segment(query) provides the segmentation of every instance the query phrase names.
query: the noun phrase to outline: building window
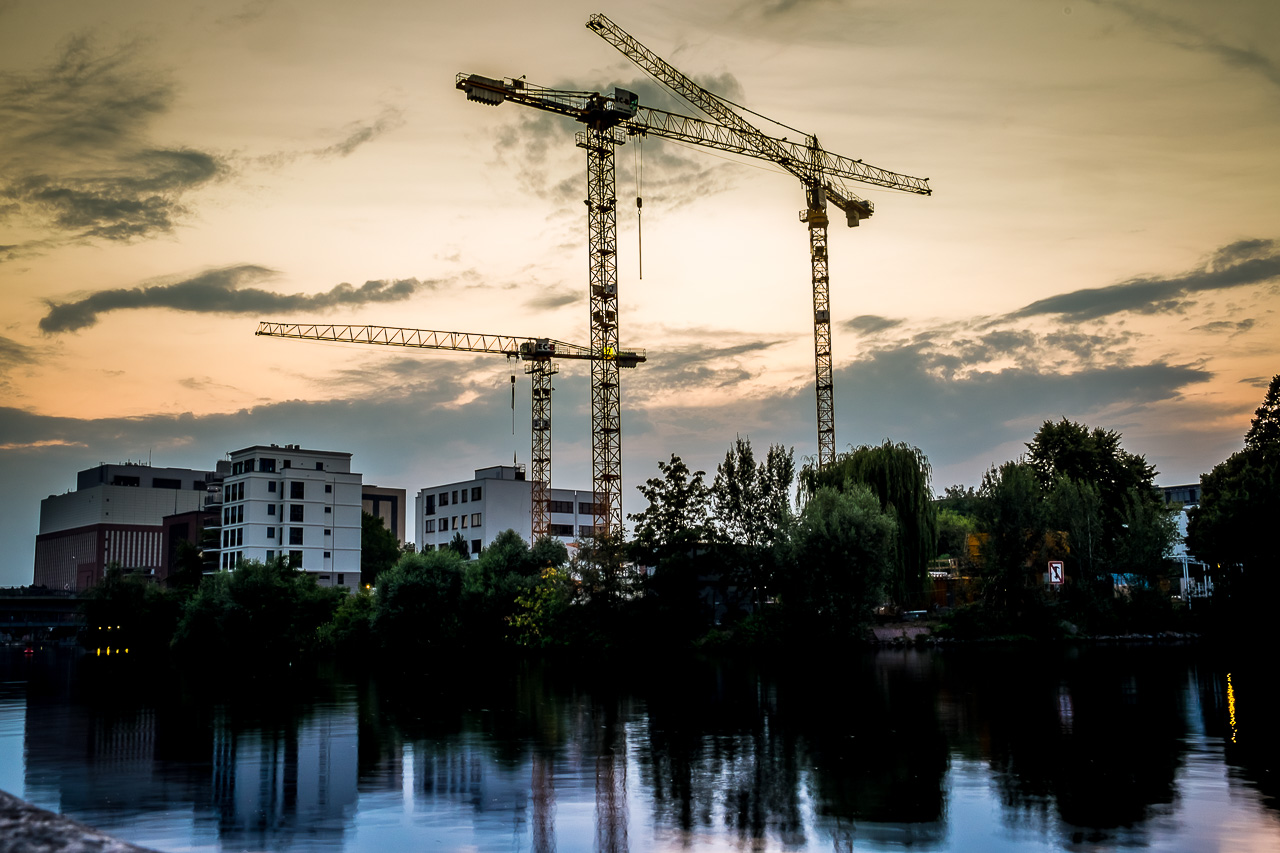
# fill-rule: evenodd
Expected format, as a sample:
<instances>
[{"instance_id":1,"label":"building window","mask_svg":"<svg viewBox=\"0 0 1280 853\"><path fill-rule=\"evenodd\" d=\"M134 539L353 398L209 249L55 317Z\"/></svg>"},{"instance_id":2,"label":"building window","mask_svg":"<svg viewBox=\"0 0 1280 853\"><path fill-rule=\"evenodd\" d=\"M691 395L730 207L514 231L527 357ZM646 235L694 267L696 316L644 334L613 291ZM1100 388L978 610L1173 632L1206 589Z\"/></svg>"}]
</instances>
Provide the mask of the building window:
<instances>
[{"instance_id":1,"label":"building window","mask_svg":"<svg viewBox=\"0 0 1280 853\"><path fill-rule=\"evenodd\" d=\"M325 493L332 493L332 485L330 484L326 484L325 487Z\"/></svg>"},{"instance_id":2,"label":"building window","mask_svg":"<svg viewBox=\"0 0 1280 853\"><path fill-rule=\"evenodd\" d=\"M466 529L468 526L468 517L464 514L461 518L461 529Z\"/></svg>"},{"instance_id":3,"label":"building window","mask_svg":"<svg viewBox=\"0 0 1280 853\"><path fill-rule=\"evenodd\" d=\"M455 505L459 503L458 491L453 489L452 494L452 501Z\"/></svg>"},{"instance_id":4,"label":"building window","mask_svg":"<svg viewBox=\"0 0 1280 853\"><path fill-rule=\"evenodd\" d=\"M480 539L472 539L471 542L471 554L480 554L482 547Z\"/></svg>"},{"instance_id":5,"label":"building window","mask_svg":"<svg viewBox=\"0 0 1280 853\"><path fill-rule=\"evenodd\" d=\"M429 533L435 532L436 528L436 524L434 519L427 519L424 523L424 532Z\"/></svg>"},{"instance_id":6,"label":"building window","mask_svg":"<svg viewBox=\"0 0 1280 853\"><path fill-rule=\"evenodd\" d=\"M471 500L476 501L481 500L482 496L482 487L477 486L471 488Z\"/></svg>"},{"instance_id":7,"label":"building window","mask_svg":"<svg viewBox=\"0 0 1280 853\"><path fill-rule=\"evenodd\" d=\"M442 532L447 532L449 529L449 521L448 517L441 517L439 520L440 524L439 529Z\"/></svg>"},{"instance_id":8,"label":"building window","mask_svg":"<svg viewBox=\"0 0 1280 853\"><path fill-rule=\"evenodd\" d=\"M460 529L459 526L459 520L457 516L452 517L452 521L451 525L452 529L456 530Z\"/></svg>"},{"instance_id":9,"label":"building window","mask_svg":"<svg viewBox=\"0 0 1280 853\"><path fill-rule=\"evenodd\" d=\"M579 528L579 537L590 537L595 535L595 528L591 525L581 525Z\"/></svg>"},{"instance_id":10,"label":"building window","mask_svg":"<svg viewBox=\"0 0 1280 853\"><path fill-rule=\"evenodd\" d=\"M324 531L324 535L326 536L330 536L331 534L331 530L329 529L325 529Z\"/></svg>"},{"instance_id":11,"label":"building window","mask_svg":"<svg viewBox=\"0 0 1280 853\"><path fill-rule=\"evenodd\" d=\"M300 550L291 550L289 553L289 566L292 568L302 568L303 559L303 552Z\"/></svg>"},{"instance_id":12,"label":"building window","mask_svg":"<svg viewBox=\"0 0 1280 853\"><path fill-rule=\"evenodd\" d=\"M323 463L319 461L318 460L315 464L316 471L317 470L323 470Z\"/></svg>"},{"instance_id":13,"label":"building window","mask_svg":"<svg viewBox=\"0 0 1280 853\"><path fill-rule=\"evenodd\" d=\"M554 536L573 537L573 525L569 524L548 524L548 533Z\"/></svg>"},{"instance_id":14,"label":"building window","mask_svg":"<svg viewBox=\"0 0 1280 853\"><path fill-rule=\"evenodd\" d=\"M324 552L324 558L328 560L331 556L331 552L327 551Z\"/></svg>"},{"instance_id":15,"label":"building window","mask_svg":"<svg viewBox=\"0 0 1280 853\"><path fill-rule=\"evenodd\" d=\"M270 516L274 516L276 513L276 507L273 503L272 505L268 505L267 510L267 514Z\"/></svg>"},{"instance_id":16,"label":"building window","mask_svg":"<svg viewBox=\"0 0 1280 853\"><path fill-rule=\"evenodd\" d=\"M304 499L305 495L305 483L301 481L294 481L290 483L290 499L299 500Z\"/></svg>"},{"instance_id":17,"label":"building window","mask_svg":"<svg viewBox=\"0 0 1280 853\"><path fill-rule=\"evenodd\" d=\"M259 460L259 471L266 473L274 473L276 469L275 460L274 458L263 458Z\"/></svg>"},{"instance_id":18,"label":"building window","mask_svg":"<svg viewBox=\"0 0 1280 853\"><path fill-rule=\"evenodd\" d=\"M330 506L325 506L323 511L327 514L331 514L332 510Z\"/></svg>"},{"instance_id":19,"label":"building window","mask_svg":"<svg viewBox=\"0 0 1280 853\"><path fill-rule=\"evenodd\" d=\"M588 515L595 515L597 510L603 508L601 504L596 504L580 502L578 508L579 514Z\"/></svg>"},{"instance_id":20,"label":"building window","mask_svg":"<svg viewBox=\"0 0 1280 853\"><path fill-rule=\"evenodd\" d=\"M243 535L244 531L242 527L236 530L236 546L243 546Z\"/></svg>"},{"instance_id":21,"label":"building window","mask_svg":"<svg viewBox=\"0 0 1280 853\"><path fill-rule=\"evenodd\" d=\"M345 585L345 576L342 572L337 575L337 585L341 586Z\"/></svg>"},{"instance_id":22,"label":"building window","mask_svg":"<svg viewBox=\"0 0 1280 853\"><path fill-rule=\"evenodd\" d=\"M244 523L244 505L239 505L236 509L236 523Z\"/></svg>"},{"instance_id":23,"label":"building window","mask_svg":"<svg viewBox=\"0 0 1280 853\"><path fill-rule=\"evenodd\" d=\"M461 502L468 502L468 491L465 487L461 491Z\"/></svg>"},{"instance_id":24,"label":"building window","mask_svg":"<svg viewBox=\"0 0 1280 853\"><path fill-rule=\"evenodd\" d=\"M289 508L290 514L290 521L299 522L304 521L304 506L300 504L291 504Z\"/></svg>"},{"instance_id":25,"label":"building window","mask_svg":"<svg viewBox=\"0 0 1280 853\"><path fill-rule=\"evenodd\" d=\"M275 481L270 481L268 484L268 493L272 493L276 492L276 485L277 485Z\"/></svg>"},{"instance_id":26,"label":"building window","mask_svg":"<svg viewBox=\"0 0 1280 853\"><path fill-rule=\"evenodd\" d=\"M549 512L573 514L573 502L560 500L548 500Z\"/></svg>"},{"instance_id":27,"label":"building window","mask_svg":"<svg viewBox=\"0 0 1280 853\"><path fill-rule=\"evenodd\" d=\"M447 506L449 502L448 497L448 492L441 492L439 495L439 506Z\"/></svg>"},{"instance_id":28,"label":"building window","mask_svg":"<svg viewBox=\"0 0 1280 853\"><path fill-rule=\"evenodd\" d=\"M282 467L286 469L291 468L291 460L286 459L282 461L284 462Z\"/></svg>"},{"instance_id":29,"label":"building window","mask_svg":"<svg viewBox=\"0 0 1280 853\"><path fill-rule=\"evenodd\" d=\"M471 525L473 528L481 525L481 513L473 513L471 516Z\"/></svg>"},{"instance_id":30,"label":"building window","mask_svg":"<svg viewBox=\"0 0 1280 853\"><path fill-rule=\"evenodd\" d=\"M267 562L272 562L275 558L275 551L270 549L266 550L266 558Z\"/></svg>"},{"instance_id":31,"label":"building window","mask_svg":"<svg viewBox=\"0 0 1280 853\"><path fill-rule=\"evenodd\" d=\"M289 545L303 545L303 528L299 527L289 527Z\"/></svg>"},{"instance_id":32,"label":"building window","mask_svg":"<svg viewBox=\"0 0 1280 853\"><path fill-rule=\"evenodd\" d=\"M266 539L275 539L275 527L266 527Z\"/></svg>"},{"instance_id":33,"label":"building window","mask_svg":"<svg viewBox=\"0 0 1280 853\"><path fill-rule=\"evenodd\" d=\"M433 515L435 512L435 495L428 495L424 497L426 505L424 515Z\"/></svg>"}]
</instances>

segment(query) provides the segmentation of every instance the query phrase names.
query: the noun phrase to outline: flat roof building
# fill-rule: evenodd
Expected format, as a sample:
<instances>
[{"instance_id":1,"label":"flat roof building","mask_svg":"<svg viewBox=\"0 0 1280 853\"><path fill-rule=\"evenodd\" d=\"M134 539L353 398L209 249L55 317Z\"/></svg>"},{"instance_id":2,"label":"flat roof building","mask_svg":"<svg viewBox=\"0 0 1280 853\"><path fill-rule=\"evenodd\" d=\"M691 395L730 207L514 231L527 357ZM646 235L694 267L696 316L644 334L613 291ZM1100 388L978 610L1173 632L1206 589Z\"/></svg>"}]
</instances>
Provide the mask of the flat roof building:
<instances>
[{"instance_id":1,"label":"flat roof building","mask_svg":"<svg viewBox=\"0 0 1280 853\"><path fill-rule=\"evenodd\" d=\"M470 556L474 557L503 531L513 529L529 543L532 539L532 482L526 479L524 467L499 465L475 470L473 479L425 487L416 496L415 527L416 541L420 551L437 550L448 546L459 533L467 543ZM553 489L550 496L550 520L549 533L567 544L592 533L594 520L591 490Z\"/></svg>"},{"instance_id":2,"label":"flat roof building","mask_svg":"<svg viewBox=\"0 0 1280 853\"><path fill-rule=\"evenodd\" d=\"M313 575L320 586L358 587L360 578L362 475L350 471L351 453L303 449L296 445L259 445L230 452L231 471L223 483L222 528L220 536L219 568L232 569L241 561L251 559L267 562L280 558Z\"/></svg>"},{"instance_id":3,"label":"flat roof building","mask_svg":"<svg viewBox=\"0 0 1280 853\"><path fill-rule=\"evenodd\" d=\"M183 468L156 467L140 463L104 464L78 472L76 491L50 496L41 502L39 531L36 542L33 585L80 591L97 584L110 564L153 575L164 566L163 519L167 516L201 510L219 496L209 493L210 485L217 482L216 472Z\"/></svg>"}]
</instances>

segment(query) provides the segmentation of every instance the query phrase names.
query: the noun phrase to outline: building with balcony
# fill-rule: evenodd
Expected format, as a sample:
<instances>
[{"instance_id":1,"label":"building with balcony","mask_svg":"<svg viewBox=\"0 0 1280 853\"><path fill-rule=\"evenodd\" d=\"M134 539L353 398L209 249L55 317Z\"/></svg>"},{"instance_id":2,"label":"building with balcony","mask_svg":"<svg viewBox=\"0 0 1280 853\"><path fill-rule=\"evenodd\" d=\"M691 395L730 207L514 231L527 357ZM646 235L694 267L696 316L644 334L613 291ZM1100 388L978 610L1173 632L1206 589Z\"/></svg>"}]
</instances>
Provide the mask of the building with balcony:
<instances>
[{"instance_id":1,"label":"building with balcony","mask_svg":"<svg viewBox=\"0 0 1280 853\"><path fill-rule=\"evenodd\" d=\"M523 466L500 466L475 469L473 479L422 488L416 496L415 527L416 541L420 551L436 550L448 546L457 534L462 534L472 559L501 532L512 528L528 542L532 541L532 482L526 479ZM550 522L549 533L567 544L592 532L594 520L592 490L553 489L550 496Z\"/></svg>"}]
</instances>

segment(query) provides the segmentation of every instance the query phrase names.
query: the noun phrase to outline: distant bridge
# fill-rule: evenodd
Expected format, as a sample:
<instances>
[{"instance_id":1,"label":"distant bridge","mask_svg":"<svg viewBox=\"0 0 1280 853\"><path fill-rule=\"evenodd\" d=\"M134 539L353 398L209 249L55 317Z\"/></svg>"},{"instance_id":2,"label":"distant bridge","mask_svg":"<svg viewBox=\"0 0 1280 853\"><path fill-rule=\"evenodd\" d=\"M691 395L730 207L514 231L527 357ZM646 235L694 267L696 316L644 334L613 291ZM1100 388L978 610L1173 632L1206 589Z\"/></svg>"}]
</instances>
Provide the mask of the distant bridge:
<instances>
[{"instance_id":1,"label":"distant bridge","mask_svg":"<svg viewBox=\"0 0 1280 853\"><path fill-rule=\"evenodd\" d=\"M40 630L67 629L67 633L72 633L84 627L84 619L79 610L80 601L73 593L22 590L0 590L0 634L7 634L15 638L23 637Z\"/></svg>"}]
</instances>

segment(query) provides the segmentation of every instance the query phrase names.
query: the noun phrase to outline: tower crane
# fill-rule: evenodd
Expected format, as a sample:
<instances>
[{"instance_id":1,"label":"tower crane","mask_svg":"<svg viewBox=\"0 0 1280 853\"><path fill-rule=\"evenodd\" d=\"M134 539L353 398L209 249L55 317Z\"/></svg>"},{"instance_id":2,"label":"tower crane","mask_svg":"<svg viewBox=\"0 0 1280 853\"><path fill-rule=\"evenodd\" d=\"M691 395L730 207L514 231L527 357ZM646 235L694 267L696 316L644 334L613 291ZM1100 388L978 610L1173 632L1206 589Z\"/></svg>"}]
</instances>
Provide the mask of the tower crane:
<instances>
[{"instance_id":1,"label":"tower crane","mask_svg":"<svg viewBox=\"0 0 1280 853\"><path fill-rule=\"evenodd\" d=\"M532 386L531 448L532 474L532 534L535 541L548 533L550 520L552 374L558 372L556 359L599 360L603 357L591 348L546 338L534 338L376 326L324 325L260 322L256 335L322 341L497 354L524 361L524 372L530 375ZM619 368L633 368L648 357L644 350L615 350L607 358ZM595 494L593 504L601 503L601 495Z\"/></svg>"},{"instance_id":2,"label":"tower crane","mask_svg":"<svg viewBox=\"0 0 1280 853\"><path fill-rule=\"evenodd\" d=\"M609 218L608 244L598 240L590 223L593 272L597 256L607 251L611 262L616 250L611 150L628 136L651 135L771 161L801 180L806 190L807 207L799 216L809 229L815 339L815 368L817 407L818 463L821 468L834 459L834 389L832 376L826 206L829 201L844 212L850 228L872 215L874 205L851 192L843 182L850 181L919 194L932 194L927 179L910 177L825 151L811 134L802 145L767 135L738 114L728 102L701 87L652 52L603 15L592 15L586 25L665 86L707 115L710 121L644 107L633 92L616 87L612 95L549 89L533 86L522 80L498 80L460 73L455 84L472 100L495 105L507 100L572 117L588 126L586 137L608 153L598 158L597 169L609 168L607 205ZM588 210L594 210L592 159L589 147ZM614 315L616 320L616 269L613 265ZM583 147L585 134L579 133L579 145Z\"/></svg>"}]
</instances>

